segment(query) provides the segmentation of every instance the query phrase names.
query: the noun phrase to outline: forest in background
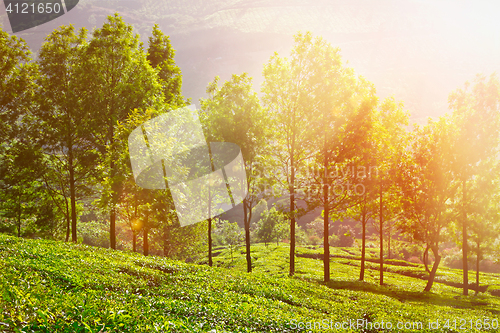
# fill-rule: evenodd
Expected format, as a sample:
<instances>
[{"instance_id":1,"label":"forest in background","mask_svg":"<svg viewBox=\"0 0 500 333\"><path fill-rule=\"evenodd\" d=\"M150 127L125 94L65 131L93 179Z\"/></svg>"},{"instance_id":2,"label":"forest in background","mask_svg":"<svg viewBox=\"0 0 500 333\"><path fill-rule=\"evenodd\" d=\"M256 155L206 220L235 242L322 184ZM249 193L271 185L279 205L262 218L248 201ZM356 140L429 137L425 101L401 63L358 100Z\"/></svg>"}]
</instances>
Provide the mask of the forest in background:
<instances>
[{"instance_id":1,"label":"forest in background","mask_svg":"<svg viewBox=\"0 0 500 333\"><path fill-rule=\"evenodd\" d=\"M90 34L84 29L77 31L71 26L63 26L48 35L37 56L33 56L22 40L1 32L0 55L4 64L0 73L0 134L0 207L1 231L23 237L40 237L76 242L81 241L114 249L137 249L137 242L145 255L152 253L184 260L198 255L208 247L208 263L212 265L211 237L214 227L229 245L244 238L248 273L253 269L250 248L252 236L260 241L285 240L290 244L289 275L295 274L295 246L299 240L309 241L295 221L308 211L322 208L322 221L315 221L308 229L316 229L324 248L324 282L329 281L330 244L349 234L349 230L332 234L333 221L356 221L361 230L361 267L359 279L364 280L365 254L368 226L372 225L379 236L380 256L380 284L383 284L385 238L397 230L399 238L422 245L424 263L432 255L432 267L427 267L429 278L425 290L430 290L442 257L443 246L452 244L461 249L464 295L469 293L468 271L473 262L477 271L482 259L498 260L499 243L498 156L500 86L496 75L481 75L450 94L449 105L452 112L423 126L410 127L403 103L392 98L379 100L374 85L345 65L337 48L309 33L298 33L289 57L274 55L264 64L261 97L253 90L252 79L246 74L235 74L223 84L217 76L207 87L208 97L199 101L201 118L207 140L232 142L240 145L246 165L248 192L240 219L243 231L235 224L222 222L217 227L215 219L185 227L178 224L172 199L167 191L143 190L136 185L130 167L127 139L130 132L145 121L163 113L194 103L182 96L182 75L174 60L175 52L168 38L155 25L146 47L132 29L117 13ZM262 199L274 202L278 203L253 215Z\"/></svg>"}]
</instances>

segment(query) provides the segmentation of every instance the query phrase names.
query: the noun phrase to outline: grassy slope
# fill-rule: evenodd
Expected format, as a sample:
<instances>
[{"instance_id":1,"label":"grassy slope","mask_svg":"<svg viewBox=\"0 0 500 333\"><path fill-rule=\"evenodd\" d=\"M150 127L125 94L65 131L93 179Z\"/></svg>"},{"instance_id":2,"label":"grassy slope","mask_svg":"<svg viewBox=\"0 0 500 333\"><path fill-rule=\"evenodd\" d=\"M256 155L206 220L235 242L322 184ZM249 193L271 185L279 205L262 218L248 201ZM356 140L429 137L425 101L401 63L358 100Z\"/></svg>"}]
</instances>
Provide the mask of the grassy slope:
<instances>
[{"instance_id":1,"label":"grassy slope","mask_svg":"<svg viewBox=\"0 0 500 333\"><path fill-rule=\"evenodd\" d=\"M369 277L368 283L356 282L357 267L332 262L333 281L327 286L317 282L321 275L321 264L315 259L297 258L298 277L293 279L286 276L286 246L255 246L255 273L247 274L240 269L243 258L239 249L234 269L216 268L187 264L160 258L77 245L40 240L26 240L0 235L0 277L1 299L0 330L6 331L89 332L207 332L215 329L219 332L298 332L290 321L309 322L326 319L336 321L364 318L376 322L423 322L426 328L428 320L443 319L469 319L499 318L500 299L486 294L475 297L461 297L458 289L440 284L435 285L434 293L420 293L425 281L387 272L388 287L376 287L374 278ZM227 263L227 251L223 251L219 259L223 265Z\"/></svg>"},{"instance_id":2,"label":"grassy slope","mask_svg":"<svg viewBox=\"0 0 500 333\"><path fill-rule=\"evenodd\" d=\"M252 245L252 255L254 259L253 265L256 272L270 272L274 274L286 274L288 270L289 247L282 243L277 247L275 243L271 243L267 247L263 244ZM332 280L358 280L361 254L359 248L330 248ZM428 274L425 272L424 265L407 262L403 260L386 260L384 265L385 277L389 279L395 278L394 285L389 281L385 281L388 287L394 287L398 286L408 291L407 285L398 283L399 279L411 276L417 276L421 278L410 279L415 287L413 291L420 291L424 288ZM323 250L318 247L297 247L298 272L297 277L321 283L323 276L323 264L316 258L322 258ZM234 253L234 260L231 261L230 248L215 249L215 253L219 253L215 260L219 266L230 267L239 271L246 271L246 264L243 247L239 247ZM433 291L440 291L440 282L447 284L460 284L462 280L462 271L445 267L441 265L437 272ZM366 253L366 281L377 285L379 281L378 261L379 249L367 248ZM495 289L500 286L500 274L486 273L480 273L480 286L488 285ZM469 283L475 282L475 271L469 271ZM460 294L461 290L451 288L456 294ZM421 290L416 286L421 285Z\"/></svg>"}]
</instances>

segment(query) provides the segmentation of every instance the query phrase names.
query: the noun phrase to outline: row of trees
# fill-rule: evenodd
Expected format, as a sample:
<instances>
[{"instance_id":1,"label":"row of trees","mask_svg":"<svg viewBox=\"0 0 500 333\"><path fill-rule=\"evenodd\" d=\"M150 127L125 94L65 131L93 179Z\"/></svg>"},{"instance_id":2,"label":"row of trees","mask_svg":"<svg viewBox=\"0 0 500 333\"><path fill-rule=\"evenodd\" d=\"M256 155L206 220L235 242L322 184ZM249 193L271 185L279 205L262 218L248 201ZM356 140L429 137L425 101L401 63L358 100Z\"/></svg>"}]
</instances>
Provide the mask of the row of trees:
<instances>
[{"instance_id":1,"label":"row of trees","mask_svg":"<svg viewBox=\"0 0 500 333\"><path fill-rule=\"evenodd\" d=\"M116 249L116 221L118 216L129 224L135 237L140 225L145 231L144 241L147 254L147 231L160 221L172 215L172 204L167 193L145 191L136 187L130 171L126 139L131 130L146 120L168 110L186 105L187 101L181 94L182 76L174 61L174 51L168 38L155 25L146 50L132 30L119 16L110 16L102 28L94 30L89 40L86 29L76 32L73 26L62 26L49 35L39 51L37 58L33 60L25 42L2 31L0 37L0 55L5 62L1 74L1 113L0 184L2 203L0 210L9 223L3 225L5 232L15 226L17 235L35 233L40 236L60 237L63 232L66 240L77 241L77 223L85 205L93 204L101 213L106 212L109 223L109 246ZM65 224L56 223L64 218Z\"/></svg>"},{"instance_id":2,"label":"row of trees","mask_svg":"<svg viewBox=\"0 0 500 333\"><path fill-rule=\"evenodd\" d=\"M260 199L282 195L288 204L268 210L260 220L258 239L267 242L289 232L289 274L294 276L297 219L306 212L321 207L323 214L324 282L330 281L329 235L332 221L348 218L360 221L362 252L360 280L364 280L367 224L376 221L380 240L380 283L383 284L384 236L388 223L423 245L435 258L425 290L430 290L440 261L440 244L451 239L463 248L464 294L468 293L468 258L471 248L476 252L478 261L498 235L498 117L500 90L497 78L478 76L472 85L468 84L450 95L451 114L422 126L408 127L408 115L402 104L391 98L380 101L373 85L344 64L338 50L321 38L298 33L289 58L273 55L264 67L261 97L252 89L252 80L247 74L235 75L221 85L218 77L207 86L208 97L200 100L200 118L208 141L225 141L235 143L241 148L246 167L248 194L241 205L248 273L252 271L250 251L251 221L259 221L252 214ZM155 26L146 49L119 16L115 15L90 35L83 29L77 33L72 26L60 27L48 36L36 59L32 59L24 42L3 32L0 36L0 56L5 61L0 73L0 131L3 139L0 148L0 214L9 222L2 225L4 231L77 241L79 217L97 211L109 223L109 247L117 248L116 226L118 222L130 229L134 252L140 230L144 254L149 254L149 235L152 231L162 242L164 256L190 255L198 250L196 245L208 240L210 266L212 262L212 220L183 228L179 226L172 198L168 190L144 190L134 183L127 146L129 133L148 119L190 103L181 94L182 76L174 61L174 51L167 37ZM203 236L206 227L209 237Z\"/></svg>"},{"instance_id":3,"label":"row of trees","mask_svg":"<svg viewBox=\"0 0 500 333\"><path fill-rule=\"evenodd\" d=\"M453 114L429 121L427 125L408 129L408 115L403 106L392 98L381 101L376 97L373 85L344 65L337 50L320 38L314 38L308 33L296 35L294 47L289 58L274 55L264 67L262 106L266 111L265 119L275 130L271 133L238 135L252 129L257 120L243 117L240 112L252 101L253 115L263 119L254 93L246 93L247 97L241 98L241 76L235 76L220 88L214 88L218 80L209 86L210 98L202 104L208 119L225 119L222 125L209 127L213 133L222 133L219 138L245 146L246 140L267 148L245 158L248 164L258 161L263 177L249 177L249 184L261 189L252 193L275 193L285 192L290 201L287 208L290 225L290 276L295 273L295 238L297 217L313 208L322 207L324 222L324 282L330 281L329 232L331 221L346 218L356 218L362 226L362 248L360 280L364 280L365 266L366 229L368 221L377 220L380 243L380 283L383 284L385 224L389 221L416 242L422 243L435 258L425 290L430 291L441 259L439 247L446 240L454 240L463 250L463 293L468 294L468 260L470 248L475 248L478 263L491 242L498 238L498 188L497 183L500 91L497 77L478 76L472 84L451 94L449 101ZM307 203L307 208L298 209L298 201ZM247 238L247 254L249 253L248 226L245 222ZM252 270L248 258L248 271Z\"/></svg>"}]
</instances>

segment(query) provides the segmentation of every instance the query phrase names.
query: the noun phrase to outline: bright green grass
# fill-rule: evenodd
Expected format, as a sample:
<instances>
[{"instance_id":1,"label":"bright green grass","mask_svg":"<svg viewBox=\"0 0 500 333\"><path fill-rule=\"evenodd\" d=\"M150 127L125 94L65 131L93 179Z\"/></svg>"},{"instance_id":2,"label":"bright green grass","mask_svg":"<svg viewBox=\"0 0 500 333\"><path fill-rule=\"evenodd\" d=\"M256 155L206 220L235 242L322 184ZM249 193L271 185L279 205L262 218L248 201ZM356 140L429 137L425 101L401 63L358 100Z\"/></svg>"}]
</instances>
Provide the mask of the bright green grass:
<instances>
[{"instance_id":1,"label":"bright green grass","mask_svg":"<svg viewBox=\"0 0 500 333\"><path fill-rule=\"evenodd\" d=\"M252 244L251 248L254 271L285 275L289 272L289 246L282 243L278 246L274 244ZM330 248L330 254L337 257L331 258L331 278L336 280L359 279L360 258L358 249L350 248ZM300 257L307 254L322 255L324 249L317 247L296 247L296 275L303 278L316 280L320 282L323 278L323 265L322 260ZM385 274L385 278L394 276L397 280L403 275L413 274L423 277L427 276L423 264L410 263L402 260L386 260L384 264ZM213 259L220 266L233 268L240 271L246 271L245 246L239 246L234 252L232 262L229 248L220 248L220 254ZM462 283L462 270L449 268L441 265L437 272L434 287L438 286L440 282ZM373 278L373 283L379 283L379 263L365 261L366 269L365 273L366 281L372 282L369 278ZM480 285L491 285L500 287L500 274L480 272ZM366 259L378 259L378 249L367 249ZM475 282L475 271L469 271L469 283ZM398 265L397 262L405 265Z\"/></svg>"},{"instance_id":2,"label":"bright green grass","mask_svg":"<svg viewBox=\"0 0 500 333\"><path fill-rule=\"evenodd\" d=\"M237 250L233 269L188 264L156 257L144 257L137 254L42 240L26 240L0 235L0 323L0 331L15 332L160 332L305 332L310 330L298 329L297 322L309 323L327 320L322 324L364 319L375 323L390 322L394 325L394 332L438 332L428 329L428 322L438 320L454 320L472 320L474 328L465 331L485 331L474 329L477 320L498 318L500 313L500 299L486 294L475 297L461 297L458 289L436 283L433 293L421 293L425 282L393 273L386 273L388 286L380 287L376 285L377 272L368 271L366 283L356 281L359 268L332 261L332 282L326 286L321 283L322 269L320 260L297 257L297 277L288 278L288 248L258 245L254 247L255 272L251 274L243 272L245 262L241 248ZM395 325L399 321L409 323L423 322L423 329L398 330ZM221 265L230 265L229 250L223 250L219 258ZM350 329L326 330L310 329L316 332L346 331L357 332L362 330ZM457 328L440 332L466 332ZM314 250L298 249L298 253Z\"/></svg>"},{"instance_id":3,"label":"bright green grass","mask_svg":"<svg viewBox=\"0 0 500 333\"><path fill-rule=\"evenodd\" d=\"M329 288L368 292L372 294L388 296L402 303L415 305L416 313L427 318L423 313L427 311L434 312L436 318L456 319L463 318L463 313L470 311L485 311L491 313L490 319L499 318L500 310L500 298L492 296L488 293L481 293L477 296L462 297L462 289L453 287L439 282L451 282L460 283L462 278L462 271L445 267L439 268L431 293L422 292L427 282L423 279L406 276L410 273L426 276L424 265L409 263L399 260L392 261L406 264L410 266L393 265L385 263L384 286L379 286L379 263L366 262L365 282L358 281L360 270L360 260L356 249L330 248L330 255L350 256L348 252L355 254L350 259L342 258L332 258L330 264L331 280L328 284ZM275 245L253 244L251 248L253 261L253 273L265 272L274 276L287 276L289 269L289 247L285 244ZM321 260L301 257L302 254L323 254L323 249L316 247L298 247L296 251L298 255L295 260L295 277L321 285L323 278L323 264ZM246 270L245 251L241 245L237 250L233 250L234 259L232 261L229 249L224 250L215 258L215 262L222 266L231 268L242 272ZM481 285L487 284L492 285L493 289L500 287L500 274L479 273ZM367 249L367 258L376 258L377 249ZM475 272L469 272L469 281L475 281ZM469 324L466 330L456 329L457 332L472 331ZM439 312L443 317L436 316ZM475 291L469 291L472 296ZM379 311L384 310L377 306Z\"/></svg>"}]
</instances>

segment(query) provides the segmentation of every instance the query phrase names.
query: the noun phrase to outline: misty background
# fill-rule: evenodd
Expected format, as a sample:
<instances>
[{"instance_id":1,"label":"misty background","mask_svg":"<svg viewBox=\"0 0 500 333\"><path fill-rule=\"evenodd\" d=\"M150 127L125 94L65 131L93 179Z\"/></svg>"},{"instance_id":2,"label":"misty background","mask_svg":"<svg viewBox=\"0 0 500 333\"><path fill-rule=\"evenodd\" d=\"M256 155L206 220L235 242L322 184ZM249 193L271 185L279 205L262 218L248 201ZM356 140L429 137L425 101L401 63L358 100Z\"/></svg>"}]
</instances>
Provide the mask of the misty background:
<instances>
[{"instance_id":1,"label":"misty background","mask_svg":"<svg viewBox=\"0 0 500 333\"><path fill-rule=\"evenodd\" d=\"M207 84L218 74L225 81L234 73L248 72L253 78L257 92L262 81L261 73L263 65L274 52L288 57L296 32L308 30L340 48L344 60L359 73L375 84L380 99L393 95L399 100L403 100L407 109L411 112L411 120L423 124L428 116L438 117L448 111L448 94L479 73L489 74L498 70L500 62L500 24L497 16L500 5L490 1L473 2L469 1L364 0L318 1L279 0L275 1L243 0L219 0L215 1L193 0L184 1L178 0L81 0L76 8L60 18L34 28L15 34L26 40L33 51L37 51L47 34L60 25L72 24L77 28L85 27L91 31L95 26L101 26L107 16L117 12L140 34L142 41L146 44L154 23L158 23L162 31L171 37L172 45L177 51L175 59L183 73L183 93L198 105L198 98L204 97ZM0 6L0 21L4 30L11 32L3 2Z\"/></svg>"}]
</instances>

